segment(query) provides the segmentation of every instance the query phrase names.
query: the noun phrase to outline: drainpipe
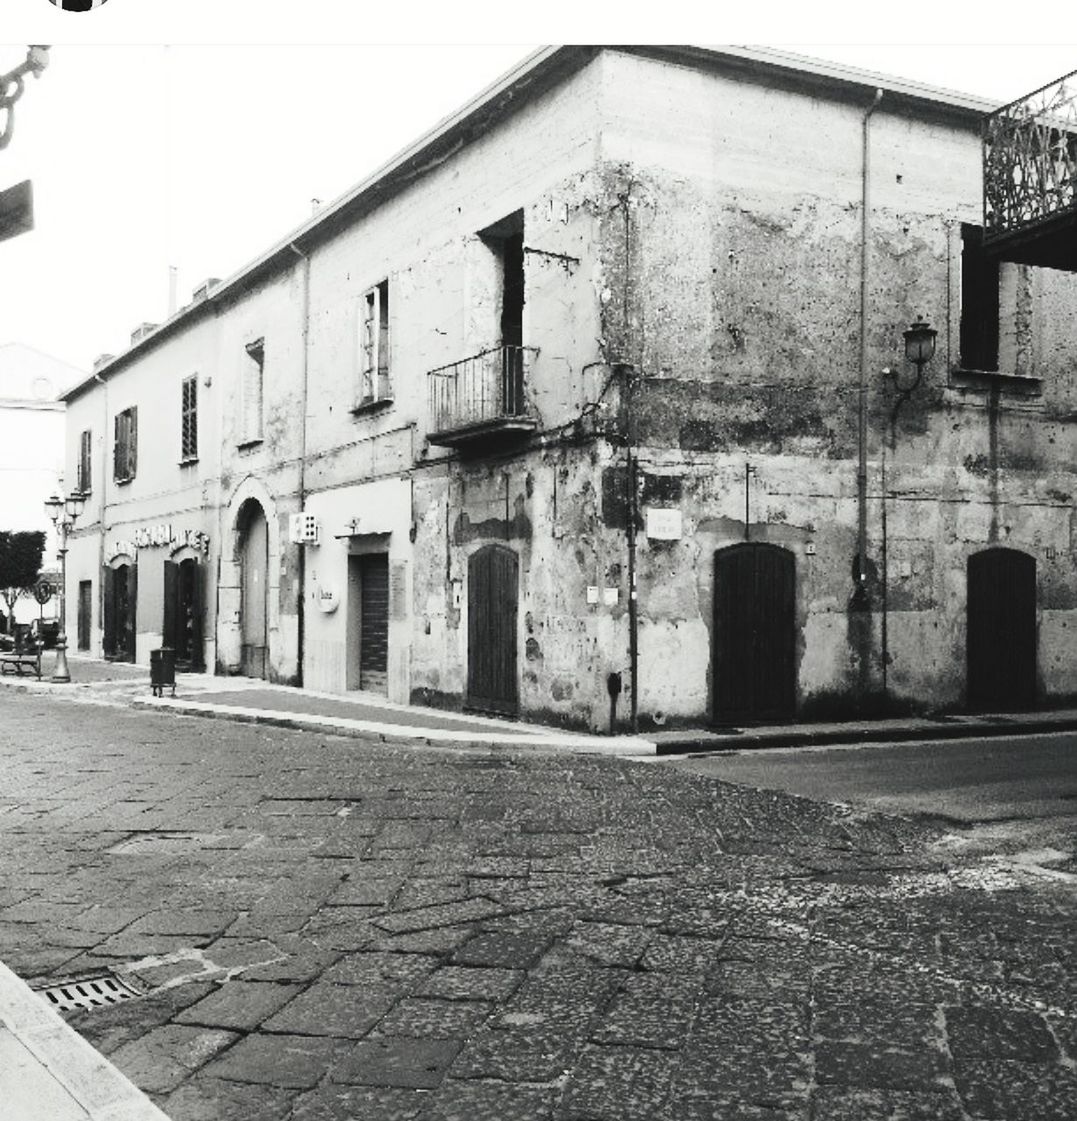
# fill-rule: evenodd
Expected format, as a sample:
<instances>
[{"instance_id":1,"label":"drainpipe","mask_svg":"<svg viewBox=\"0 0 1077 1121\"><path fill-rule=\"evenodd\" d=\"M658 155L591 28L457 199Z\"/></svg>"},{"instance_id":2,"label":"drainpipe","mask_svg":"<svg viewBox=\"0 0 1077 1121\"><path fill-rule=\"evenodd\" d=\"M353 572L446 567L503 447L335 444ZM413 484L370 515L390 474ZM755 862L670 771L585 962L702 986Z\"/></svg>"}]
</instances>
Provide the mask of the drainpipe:
<instances>
[{"instance_id":1,"label":"drainpipe","mask_svg":"<svg viewBox=\"0 0 1077 1121\"><path fill-rule=\"evenodd\" d=\"M858 395L858 460L857 483L858 511L857 556L857 585L853 597L853 607L865 611L869 605L867 586L867 535L868 371L868 327L867 320L869 297L870 236L871 232L870 217L870 122L884 95L883 89L877 89L873 101L864 114L862 125L862 195L861 220L860 351ZM866 674L867 650L861 650L861 678Z\"/></svg>"},{"instance_id":2,"label":"drainpipe","mask_svg":"<svg viewBox=\"0 0 1077 1121\"><path fill-rule=\"evenodd\" d=\"M310 257L293 242L288 246L303 262L303 296L301 330L301 429L300 433L298 495L300 513L304 511L306 494L305 481L307 428L309 347L310 295ZM297 662L296 681L298 688L304 685L305 640L305 593L306 545L300 545L298 561L297 627Z\"/></svg>"}]
</instances>

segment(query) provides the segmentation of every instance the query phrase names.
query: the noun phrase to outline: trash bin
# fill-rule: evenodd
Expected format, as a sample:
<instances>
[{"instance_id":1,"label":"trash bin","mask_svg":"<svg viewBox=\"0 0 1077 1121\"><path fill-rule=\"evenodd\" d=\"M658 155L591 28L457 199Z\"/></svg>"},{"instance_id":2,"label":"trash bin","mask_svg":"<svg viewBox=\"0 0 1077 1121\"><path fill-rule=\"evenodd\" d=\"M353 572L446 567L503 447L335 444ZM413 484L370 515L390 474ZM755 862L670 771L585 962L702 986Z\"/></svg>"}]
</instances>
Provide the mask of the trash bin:
<instances>
[{"instance_id":1,"label":"trash bin","mask_svg":"<svg viewBox=\"0 0 1077 1121\"><path fill-rule=\"evenodd\" d=\"M165 647L150 651L150 668L152 693L156 696L163 696L163 687L170 686L172 691L172 696L175 696L175 652L170 648Z\"/></svg>"}]
</instances>

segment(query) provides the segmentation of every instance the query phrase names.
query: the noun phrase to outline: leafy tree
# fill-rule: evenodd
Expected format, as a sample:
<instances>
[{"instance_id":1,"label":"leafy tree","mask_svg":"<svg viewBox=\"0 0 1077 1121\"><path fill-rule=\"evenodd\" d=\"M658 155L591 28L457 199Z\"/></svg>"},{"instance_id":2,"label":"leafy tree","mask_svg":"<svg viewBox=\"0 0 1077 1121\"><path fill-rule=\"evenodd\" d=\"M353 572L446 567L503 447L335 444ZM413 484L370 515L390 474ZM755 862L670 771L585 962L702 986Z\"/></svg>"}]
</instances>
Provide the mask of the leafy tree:
<instances>
[{"instance_id":1,"label":"leafy tree","mask_svg":"<svg viewBox=\"0 0 1077 1121\"><path fill-rule=\"evenodd\" d=\"M8 610L8 632L13 629L15 604L22 595L32 590L40 572L45 543L45 534L40 531L0 531L0 594Z\"/></svg>"}]
</instances>

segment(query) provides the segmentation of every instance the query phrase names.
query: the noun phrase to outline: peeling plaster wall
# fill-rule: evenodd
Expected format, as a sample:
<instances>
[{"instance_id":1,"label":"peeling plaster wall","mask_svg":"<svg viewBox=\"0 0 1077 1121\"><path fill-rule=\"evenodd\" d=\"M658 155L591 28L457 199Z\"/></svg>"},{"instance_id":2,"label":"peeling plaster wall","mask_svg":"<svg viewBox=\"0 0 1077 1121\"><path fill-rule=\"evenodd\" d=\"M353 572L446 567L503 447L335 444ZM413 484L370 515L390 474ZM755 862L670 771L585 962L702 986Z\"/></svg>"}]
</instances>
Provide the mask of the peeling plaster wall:
<instances>
[{"instance_id":1,"label":"peeling plaster wall","mask_svg":"<svg viewBox=\"0 0 1077 1121\"><path fill-rule=\"evenodd\" d=\"M641 374L635 418L643 468L682 477L683 540L641 543L640 713L685 720L704 718L714 705L710 668L714 551L744 538L745 468L750 466L751 537L791 547L797 559L797 700L801 710L855 708L861 691L851 598L857 539L857 415L860 331L861 122L866 107L607 51L602 57L604 85L601 175L608 203L600 227L603 335ZM995 543L1021 549L1037 559L1040 610L1038 658L1041 696L1074 694L1073 496L1077 487L1077 336L1072 327L1077 278L1050 270L1002 266L999 380L976 378L958 372L961 222L979 222L980 148L976 132L896 115L884 99L872 122L872 198L868 303L868 561L871 597L869 689L922 705L960 705L964 700L966 567L968 555ZM903 360L901 331L921 313L940 330L937 353L919 390L894 414L897 397L881 372L888 365L913 379Z\"/></svg>"}]
</instances>

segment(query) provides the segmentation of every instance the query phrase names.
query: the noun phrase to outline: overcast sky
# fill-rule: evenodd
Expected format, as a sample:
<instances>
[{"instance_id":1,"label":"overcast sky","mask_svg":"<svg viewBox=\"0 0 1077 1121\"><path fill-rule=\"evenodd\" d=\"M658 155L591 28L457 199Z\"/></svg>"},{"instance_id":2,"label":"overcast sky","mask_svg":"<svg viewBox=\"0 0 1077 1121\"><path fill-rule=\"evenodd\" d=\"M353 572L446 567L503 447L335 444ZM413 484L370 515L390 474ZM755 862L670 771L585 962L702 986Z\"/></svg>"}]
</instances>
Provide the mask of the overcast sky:
<instances>
[{"instance_id":1,"label":"overcast sky","mask_svg":"<svg viewBox=\"0 0 1077 1121\"><path fill-rule=\"evenodd\" d=\"M225 277L309 217L313 197L329 202L530 53L533 43L405 46L104 46L61 42L53 33L50 69L29 87L18 107L13 142L0 155L0 188L31 177L35 187L36 230L0 245L0 342L23 342L87 370L97 354L122 349L138 323L160 321L167 313L169 265L178 267L180 304L208 276ZM888 46L822 43L803 37L780 48L1006 101L1077 67L1077 47L932 45ZM0 47L0 69L7 70L26 54L23 44ZM91 19L95 13L64 13L67 18ZM713 41L703 28L693 41ZM766 42L759 36L726 41ZM46 0L4 0L45 5Z\"/></svg>"}]
</instances>

